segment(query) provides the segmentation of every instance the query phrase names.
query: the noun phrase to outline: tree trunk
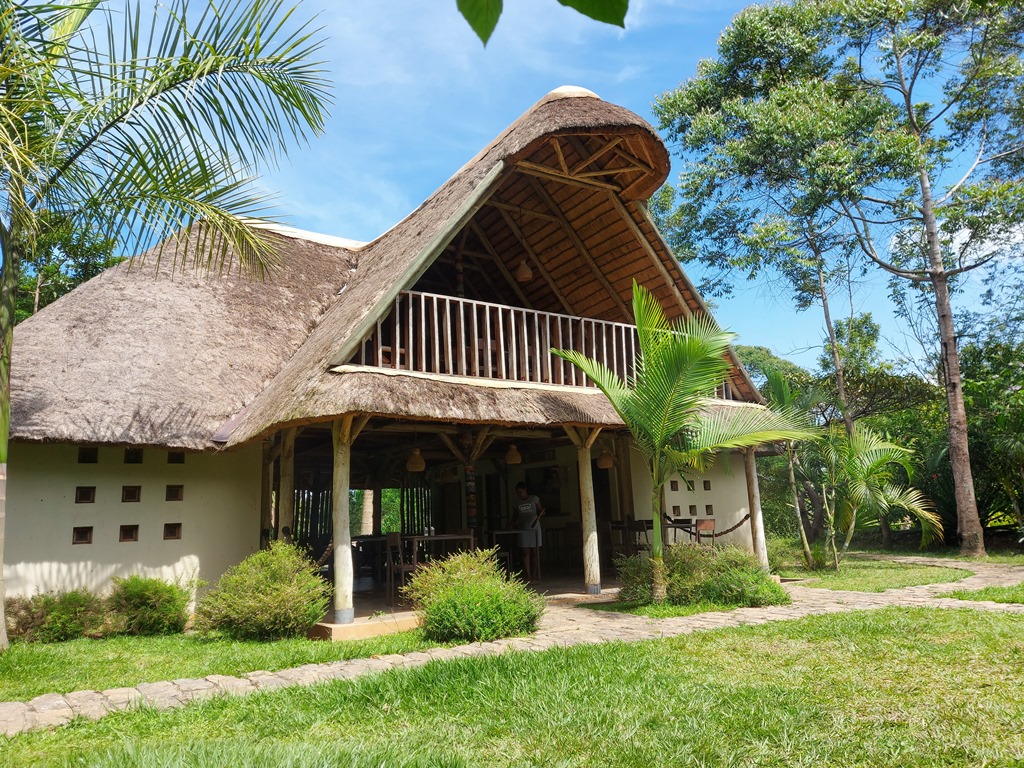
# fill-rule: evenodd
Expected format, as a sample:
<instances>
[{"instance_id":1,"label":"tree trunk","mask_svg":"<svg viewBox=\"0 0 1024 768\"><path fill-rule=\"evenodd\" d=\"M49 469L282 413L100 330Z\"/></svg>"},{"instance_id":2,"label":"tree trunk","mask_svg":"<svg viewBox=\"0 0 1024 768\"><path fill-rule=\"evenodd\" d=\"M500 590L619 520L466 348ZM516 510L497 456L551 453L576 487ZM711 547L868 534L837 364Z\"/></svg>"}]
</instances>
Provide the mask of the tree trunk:
<instances>
[{"instance_id":1,"label":"tree trunk","mask_svg":"<svg viewBox=\"0 0 1024 768\"><path fill-rule=\"evenodd\" d=\"M8 644L4 603L5 594L3 577L6 518L6 491L11 403L10 370L15 315L16 293L21 254L9 231L0 228L0 251L4 261L0 269L0 652L6 651Z\"/></svg>"},{"instance_id":2,"label":"tree trunk","mask_svg":"<svg viewBox=\"0 0 1024 768\"><path fill-rule=\"evenodd\" d=\"M795 477L793 447L791 443L786 443L790 487L793 497L794 507L805 564L808 570L812 570L814 566L813 555L810 548L800 508L798 491Z\"/></svg>"},{"instance_id":3,"label":"tree trunk","mask_svg":"<svg viewBox=\"0 0 1024 768\"><path fill-rule=\"evenodd\" d=\"M759 489L756 466L756 461L753 448L744 450L744 466L747 485L749 509L753 549L755 558L765 571L769 571L770 567L768 559Z\"/></svg>"},{"instance_id":4,"label":"tree trunk","mask_svg":"<svg viewBox=\"0 0 1024 768\"><path fill-rule=\"evenodd\" d=\"M857 508L853 507L851 511L851 515L842 550L844 555L847 553L848 549L854 535L857 518Z\"/></svg>"},{"instance_id":5,"label":"tree trunk","mask_svg":"<svg viewBox=\"0 0 1024 768\"><path fill-rule=\"evenodd\" d=\"M983 532L978 512L969 452L967 420L958 354L956 333L949 295L948 278L942 258L937 220L935 216L930 181L927 171L922 169L919 174L922 197L922 212L927 243L928 275L934 290L934 299L937 312L948 409L948 431L949 453L953 475L959 534L961 538L961 555L968 557L985 557Z\"/></svg>"},{"instance_id":6,"label":"tree trunk","mask_svg":"<svg viewBox=\"0 0 1024 768\"><path fill-rule=\"evenodd\" d=\"M886 515L879 515L879 523L882 540L882 547L887 550L892 548L892 533L888 518Z\"/></svg>"},{"instance_id":7,"label":"tree trunk","mask_svg":"<svg viewBox=\"0 0 1024 768\"><path fill-rule=\"evenodd\" d=\"M814 246L812 240L812 248L817 258L817 267L820 295L826 327L829 338L829 345L835 369L836 383L840 409L848 437L853 437L854 425L850 412L845 385L845 371L837 340L833 323L831 317L826 286L821 258Z\"/></svg>"}]
</instances>

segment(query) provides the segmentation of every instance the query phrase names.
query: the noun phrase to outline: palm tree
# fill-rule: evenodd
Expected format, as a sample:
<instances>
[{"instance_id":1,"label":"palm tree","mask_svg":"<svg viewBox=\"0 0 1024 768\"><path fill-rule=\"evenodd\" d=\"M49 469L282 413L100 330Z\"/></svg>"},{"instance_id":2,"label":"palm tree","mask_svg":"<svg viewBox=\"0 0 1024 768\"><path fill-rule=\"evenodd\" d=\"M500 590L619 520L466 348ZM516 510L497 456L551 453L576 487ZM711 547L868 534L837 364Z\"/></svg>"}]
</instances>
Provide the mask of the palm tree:
<instances>
[{"instance_id":1,"label":"palm tree","mask_svg":"<svg viewBox=\"0 0 1024 768\"><path fill-rule=\"evenodd\" d=\"M721 330L710 316L700 315L670 323L654 296L633 281L633 312L639 340L639 353L635 362L633 377L624 380L606 366L573 350L551 350L578 367L601 389L628 428L651 473L653 485L651 500L653 525L651 553L653 568L653 600L662 603L666 594L662 536L659 522L662 518L662 488L671 476L685 470L706 471L719 451L752 447L763 443L807 438L810 433L802 421L788 411L777 412L754 406L715 407L711 399L728 374L730 368L726 355L734 335Z\"/></svg>"},{"instance_id":2,"label":"palm tree","mask_svg":"<svg viewBox=\"0 0 1024 768\"><path fill-rule=\"evenodd\" d=\"M887 516L898 509L919 521L922 531L922 547L942 537L942 521L929 500L918 489L901 485L896 478L897 469L902 469L910 478L912 450L890 442L866 426L857 423L852 435L833 427L823 447L826 517L828 529L827 545L833 557L834 568L839 569L840 553L835 543L837 511L841 502L845 529L842 554L848 550L861 510L873 512L878 517Z\"/></svg>"},{"instance_id":3,"label":"palm tree","mask_svg":"<svg viewBox=\"0 0 1024 768\"><path fill-rule=\"evenodd\" d=\"M274 266L273 247L252 223L266 214L267 194L252 191L249 182L262 164L285 152L290 142L321 132L328 103L327 82L315 57L320 45L315 32L295 20L280 0L227 0L220 4L170 0L144 12L140 4L110 11L101 0L24 4L7 0L0 5L0 247L4 261L0 273L0 572L2 561L10 407L10 367L16 291L21 263L30 256L44 220L116 238L123 252L136 253L178 231L196 229L202 247L194 250L191 261L205 268L220 268L233 259L245 271L260 275ZM7 645L2 609L3 584L0 575L0 651Z\"/></svg>"}]
</instances>

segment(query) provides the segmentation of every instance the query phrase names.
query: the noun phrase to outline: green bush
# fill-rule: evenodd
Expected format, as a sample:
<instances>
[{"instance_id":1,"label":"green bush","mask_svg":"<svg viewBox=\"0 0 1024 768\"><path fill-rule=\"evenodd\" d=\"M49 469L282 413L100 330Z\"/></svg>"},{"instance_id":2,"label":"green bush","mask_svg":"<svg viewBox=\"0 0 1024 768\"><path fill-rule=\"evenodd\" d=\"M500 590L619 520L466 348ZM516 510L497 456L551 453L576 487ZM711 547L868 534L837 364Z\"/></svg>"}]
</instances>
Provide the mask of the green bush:
<instances>
[{"instance_id":1,"label":"green bush","mask_svg":"<svg viewBox=\"0 0 1024 768\"><path fill-rule=\"evenodd\" d=\"M668 602L677 605L712 603L721 605L754 607L789 603L789 595L760 566L751 555L734 547L714 548L691 544L674 544L664 549ZM619 597L623 601L648 605L652 600L651 590L652 568L648 557L634 556L616 560L621 586Z\"/></svg>"},{"instance_id":2,"label":"green bush","mask_svg":"<svg viewBox=\"0 0 1024 768\"><path fill-rule=\"evenodd\" d=\"M34 595L30 598L10 598L4 601L8 632L11 639L26 642L54 643L85 637L101 637L104 620L103 600L86 588L64 592L54 592Z\"/></svg>"},{"instance_id":3,"label":"green bush","mask_svg":"<svg viewBox=\"0 0 1024 768\"><path fill-rule=\"evenodd\" d=\"M268 549L254 553L237 565L230 568L200 601L196 613L196 627L203 631L221 631L235 639L274 639L303 636L326 612L332 590L315 572L315 566L298 547L275 540Z\"/></svg>"},{"instance_id":4,"label":"green bush","mask_svg":"<svg viewBox=\"0 0 1024 768\"><path fill-rule=\"evenodd\" d=\"M133 635L162 635L182 633L188 620L189 590L181 586L158 579L133 575L125 578L114 578L114 588L107 600L107 607L111 614L110 621L117 632Z\"/></svg>"},{"instance_id":5,"label":"green bush","mask_svg":"<svg viewBox=\"0 0 1024 768\"><path fill-rule=\"evenodd\" d=\"M446 559L432 562L415 572L403 593L422 615L424 634L432 641L484 641L527 634L534 631L544 607L543 598L530 590L517 578L507 576L495 559L495 549L458 553Z\"/></svg>"}]
</instances>

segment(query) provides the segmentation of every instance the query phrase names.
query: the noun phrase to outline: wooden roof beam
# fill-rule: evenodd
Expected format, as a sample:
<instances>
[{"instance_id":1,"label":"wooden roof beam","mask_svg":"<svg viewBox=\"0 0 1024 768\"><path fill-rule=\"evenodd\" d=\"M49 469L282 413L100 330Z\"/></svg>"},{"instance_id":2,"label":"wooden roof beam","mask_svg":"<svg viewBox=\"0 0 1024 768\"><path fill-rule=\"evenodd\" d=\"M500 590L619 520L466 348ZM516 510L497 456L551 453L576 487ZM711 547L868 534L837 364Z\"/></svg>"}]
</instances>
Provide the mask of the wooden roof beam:
<instances>
[{"instance_id":1,"label":"wooden roof beam","mask_svg":"<svg viewBox=\"0 0 1024 768\"><path fill-rule=\"evenodd\" d=\"M529 179L528 181L535 193L545 204L557 218L564 231L571 240L581 256L588 264L601 284L609 293L628 324L634 322L631 314L622 300L598 266L590 252L557 204L540 182L535 179Z\"/></svg>"},{"instance_id":2,"label":"wooden roof beam","mask_svg":"<svg viewBox=\"0 0 1024 768\"><path fill-rule=\"evenodd\" d=\"M524 216L531 216L543 219L547 221L555 221L554 217L546 213L503 202L492 198L484 205L518 214Z\"/></svg>"},{"instance_id":3,"label":"wooden roof beam","mask_svg":"<svg viewBox=\"0 0 1024 768\"><path fill-rule=\"evenodd\" d=\"M555 169L527 161L520 161L516 166L517 170L526 175L559 182L588 189L604 189L618 192L622 189L621 185L590 178L580 178L569 175Z\"/></svg>"}]
</instances>

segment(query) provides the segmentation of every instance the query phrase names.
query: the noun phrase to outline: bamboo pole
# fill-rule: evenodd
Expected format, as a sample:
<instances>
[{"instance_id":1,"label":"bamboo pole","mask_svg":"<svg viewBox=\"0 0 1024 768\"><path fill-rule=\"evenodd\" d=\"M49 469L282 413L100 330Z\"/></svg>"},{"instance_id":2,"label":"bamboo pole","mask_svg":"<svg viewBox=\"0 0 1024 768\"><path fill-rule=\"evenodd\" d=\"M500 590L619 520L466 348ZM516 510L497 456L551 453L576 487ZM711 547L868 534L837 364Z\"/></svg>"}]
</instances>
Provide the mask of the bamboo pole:
<instances>
[{"instance_id":1,"label":"bamboo pole","mask_svg":"<svg viewBox=\"0 0 1024 768\"><path fill-rule=\"evenodd\" d=\"M748 498L748 507L750 515L752 542L755 557L764 570L769 570L767 552L759 490L755 458L753 449L747 449L743 452Z\"/></svg>"}]
</instances>

